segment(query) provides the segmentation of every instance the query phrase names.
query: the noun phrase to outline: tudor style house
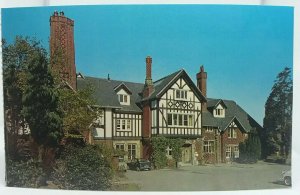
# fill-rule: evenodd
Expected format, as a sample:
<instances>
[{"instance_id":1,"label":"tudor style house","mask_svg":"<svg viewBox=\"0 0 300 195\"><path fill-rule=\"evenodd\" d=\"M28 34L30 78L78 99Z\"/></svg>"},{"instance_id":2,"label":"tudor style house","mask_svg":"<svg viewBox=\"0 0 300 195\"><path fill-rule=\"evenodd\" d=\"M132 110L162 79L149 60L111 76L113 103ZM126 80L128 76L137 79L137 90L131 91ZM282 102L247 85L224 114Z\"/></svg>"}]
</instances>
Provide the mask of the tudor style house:
<instances>
[{"instance_id":1,"label":"tudor style house","mask_svg":"<svg viewBox=\"0 0 300 195\"><path fill-rule=\"evenodd\" d=\"M152 153L151 138L157 136L164 136L170 138L181 138L185 141L182 147L182 156L181 163L189 163L193 164L204 163L218 163L231 161L239 157L238 145L245 140L250 132L262 128L258 123L233 101L207 98L207 74L202 66L196 75L197 83L195 84L186 72L182 69L156 81L152 81L152 60L150 56L146 57L146 74L144 83L136 83L125 81L118 81L107 78L96 78L74 73L76 69L73 34L74 21L67 19L61 11L59 15L56 11L50 19L51 31L50 39L51 55L56 52L52 50L60 47L66 62L63 69L54 65L52 68L60 73L63 79L74 89L83 89L90 85L94 88L94 97L97 105L91 105L98 113L98 117L91 126L91 132L88 142L92 144L104 143L115 148L126 152L124 159L128 161L138 158L150 158ZM166 148L166 155L171 153L172 148Z\"/></svg>"}]
</instances>

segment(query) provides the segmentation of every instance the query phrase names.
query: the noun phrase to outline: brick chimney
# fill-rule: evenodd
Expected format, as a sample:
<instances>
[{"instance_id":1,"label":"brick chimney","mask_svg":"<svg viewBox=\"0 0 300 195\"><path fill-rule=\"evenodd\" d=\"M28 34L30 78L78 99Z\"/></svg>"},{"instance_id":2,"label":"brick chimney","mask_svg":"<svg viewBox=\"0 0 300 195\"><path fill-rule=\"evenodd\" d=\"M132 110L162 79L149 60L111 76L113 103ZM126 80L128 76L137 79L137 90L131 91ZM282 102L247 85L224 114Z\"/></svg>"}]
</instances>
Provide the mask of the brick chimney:
<instances>
[{"instance_id":1,"label":"brick chimney","mask_svg":"<svg viewBox=\"0 0 300 195\"><path fill-rule=\"evenodd\" d=\"M200 71L196 76L197 80L197 86L202 93L205 98L207 97L207 72L204 71L204 66L202 65L201 64ZM203 102L202 105L202 110L207 110L207 107L206 102Z\"/></svg>"},{"instance_id":2,"label":"brick chimney","mask_svg":"<svg viewBox=\"0 0 300 195\"><path fill-rule=\"evenodd\" d=\"M65 16L63 11L59 12L55 11L50 18L50 55L51 69L59 75L61 79L67 81L71 85L73 89L76 89L76 75L75 56L74 33L74 21L70 19Z\"/></svg>"},{"instance_id":3,"label":"brick chimney","mask_svg":"<svg viewBox=\"0 0 300 195\"><path fill-rule=\"evenodd\" d=\"M151 152L150 137L151 139L151 127L152 121L151 112L151 108L150 110L151 103L147 98L150 96L154 89L151 72L152 72L152 59L149 55L146 58L146 74L145 83L143 91L143 98L144 100L142 105L143 107L142 133L143 141L143 158L145 159L149 159Z\"/></svg>"}]
</instances>

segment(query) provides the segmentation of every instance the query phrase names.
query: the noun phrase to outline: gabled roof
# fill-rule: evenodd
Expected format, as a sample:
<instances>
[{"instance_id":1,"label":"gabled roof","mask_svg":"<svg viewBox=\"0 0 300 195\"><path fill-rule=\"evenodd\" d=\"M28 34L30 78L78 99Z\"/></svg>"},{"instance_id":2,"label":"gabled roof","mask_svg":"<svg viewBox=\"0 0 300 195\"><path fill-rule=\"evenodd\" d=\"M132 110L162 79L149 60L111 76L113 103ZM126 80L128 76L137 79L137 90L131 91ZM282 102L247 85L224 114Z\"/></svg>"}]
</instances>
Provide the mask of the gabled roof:
<instances>
[{"instance_id":1,"label":"gabled roof","mask_svg":"<svg viewBox=\"0 0 300 195\"><path fill-rule=\"evenodd\" d=\"M198 89L185 71L186 70L182 69L169 75L158 80L153 83L154 87L154 91L152 93L149 97L144 99L144 100L160 98L177 80L181 77L183 77L189 85L189 87L193 90L195 94L200 100L205 101L206 101L206 99L199 89Z\"/></svg>"},{"instance_id":2,"label":"gabled roof","mask_svg":"<svg viewBox=\"0 0 300 195\"><path fill-rule=\"evenodd\" d=\"M83 78L77 78L77 88L79 89L83 89L90 85L92 86L94 90L94 94L93 95L95 99L98 106L103 107L115 108L119 109L123 111L132 112L142 112L141 108L138 106L136 102L140 102L141 98L138 94L143 90L144 84L129 82L113 80L110 80L101 78L87 77L87 76ZM122 83L128 87L132 93L130 100L130 105L121 105L119 102L118 97L115 91L116 86L120 86Z\"/></svg>"},{"instance_id":3,"label":"gabled roof","mask_svg":"<svg viewBox=\"0 0 300 195\"><path fill-rule=\"evenodd\" d=\"M225 108L227 108L226 104L225 103L222 99L214 99L212 100L207 102L207 107L210 108L215 109L219 104L223 104L221 105Z\"/></svg>"},{"instance_id":4,"label":"gabled roof","mask_svg":"<svg viewBox=\"0 0 300 195\"><path fill-rule=\"evenodd\" d=\"M220 118L214 117L212 113L208 110L208 111L203 112L202 119L202 125L205 126L212 126L219 127L220 131L224 131L232 121L236 121L238 124L244 131L249 132L254 128L261 129L262 127L246 112L235 102L231 100L222 100L227 107L224 118ZM219 103L221 99L217 99L207 98L207 105L216 105L218 101Z\"/></svg>"},{"instance_id":5,"label":"gabled roof","mask_svg":"<svg viewBox=\"0 0 300 195\"><path fill-rule=\"evenodd\" d=\"M120 89L124 89L127 93L131 95L132 93L130 89L126 86L126 83L125 85L123 81L122 83L115 87L114 89L117 93Z\"/></svg>"}]
</instances>

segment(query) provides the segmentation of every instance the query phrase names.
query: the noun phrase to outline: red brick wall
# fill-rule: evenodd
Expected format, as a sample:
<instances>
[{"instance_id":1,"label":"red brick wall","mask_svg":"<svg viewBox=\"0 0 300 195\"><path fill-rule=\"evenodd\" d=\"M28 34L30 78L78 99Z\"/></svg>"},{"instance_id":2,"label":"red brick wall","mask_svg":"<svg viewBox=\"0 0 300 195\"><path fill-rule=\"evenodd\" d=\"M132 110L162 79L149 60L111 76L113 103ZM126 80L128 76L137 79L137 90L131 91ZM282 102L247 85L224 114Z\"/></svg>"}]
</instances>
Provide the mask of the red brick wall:
<instances>
[{"instance_id":1,"label":"red brick wall","mask_svg":"<svg viewBox=\"0 0 300 195\"><path fill-rule=\"evenodd\" d=\"M76 76L75 57L74 34L74 21L64 16L64 14L58 14L56 11L50 18L50 54L52 70L58 73L62 79L66 80L75 90L76 88ZM58 63L57 56L56 55L59 53L62 59Z\"/></svg>"},{"instance_id":2,"label":"red brick wall","mask_svg":"<svg viewBox=\"0 0 300 195\"><path fill-rule=\"evenodd\" d=\"M221 154L222 162L224 162L229 161L226 158L226 146L229 145L238 145L245 140L245 133L243 133L240 129L236 127L235 129L237 133L237 137L235 138L229 138L229 128L228 128L224 131L221 134Z\"/></svg>"},{"instance_id":3,"label":"red brick wall","mask_svg":"<svg viewBox=\"0 0 300 195\"><path fill-rule=\"evenodd\" d=\"M217 161L216 156L218 152L220 152L216 146L216 136L220 136L218 135L216 135L216 129L213 130L213 132L207 131L206 132L206 128L202 128L202 132L203 140L202 147L204 146L204 141L214 141L214 153L206 153L204 152L204 148L202 148L203 151L203 155L202 153L204 163L207 164L213 163L217 163Z\"/></svg>"}]
</instances>

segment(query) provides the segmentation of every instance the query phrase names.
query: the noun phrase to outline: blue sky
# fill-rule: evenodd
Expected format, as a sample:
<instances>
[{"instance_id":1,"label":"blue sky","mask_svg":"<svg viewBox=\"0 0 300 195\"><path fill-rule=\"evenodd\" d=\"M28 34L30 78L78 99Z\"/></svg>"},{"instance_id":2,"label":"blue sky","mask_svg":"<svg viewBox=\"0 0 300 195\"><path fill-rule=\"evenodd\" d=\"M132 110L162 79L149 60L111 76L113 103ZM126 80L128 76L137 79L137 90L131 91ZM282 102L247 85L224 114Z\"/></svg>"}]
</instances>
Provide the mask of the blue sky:
<instances>
[{"instance_id":1,"label":"blue sky","mask_svg":"<svg viewBox=\"0 0 300 195\"><path fill-rule=\"evenodd\" d=\"M66 16L75 21L75 47L77 71L89 76L104 77L110 74L111 79L144 83L145 77L145 57L150 54L153 59L152 73L154 81L180 69L184 68L194 81L202 63L208 74L207 91L208 97L234 100L262 125L264 114L264 105L270 92L277 74L285 67L293 67L293 8L289 7L261 6L179 5L115 5L113 6L90 6L23 8L2 9L2 37L6 39L8 43L12 43L16 35L30 36L42 41L44 47L48 49L50 28L49 23L49 17L55 10L64 11Z\"/></svg>"}]
</instances>

